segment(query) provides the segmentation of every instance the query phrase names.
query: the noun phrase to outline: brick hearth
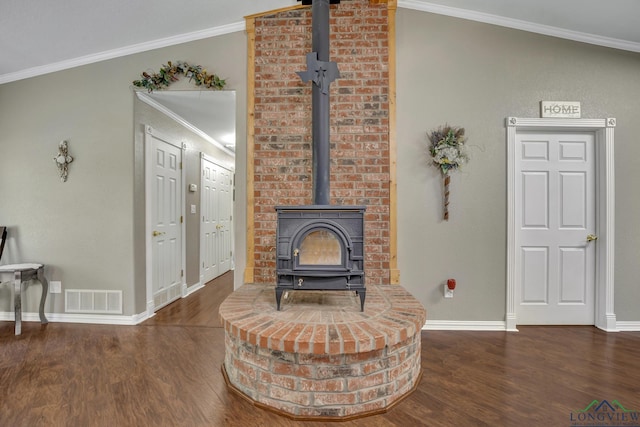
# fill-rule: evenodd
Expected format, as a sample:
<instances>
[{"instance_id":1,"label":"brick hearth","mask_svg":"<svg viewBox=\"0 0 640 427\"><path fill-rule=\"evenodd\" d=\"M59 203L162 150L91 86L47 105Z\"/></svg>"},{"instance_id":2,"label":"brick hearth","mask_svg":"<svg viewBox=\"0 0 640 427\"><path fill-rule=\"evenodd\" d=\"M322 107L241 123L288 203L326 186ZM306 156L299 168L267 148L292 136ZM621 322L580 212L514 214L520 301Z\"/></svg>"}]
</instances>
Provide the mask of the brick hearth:
<instances>
[{"instance_id":1,"label":"brick hearth","mask_svg":"<svg viewBox=\"0 0 640 427\"><path fill-rule=\"evenodd\" d=\"M365 310L360 312L359 298L352 291L317 292L311 291L289 292L288 297L283 299L281 311L276 311L273 286L246 284L227 298L220 307L220 317L225 329L226 355L223 369L230 386L258 405L279 411L293 418L345 418L367 415L387 410L414 389L421 376L420 353L421 349L420 330L426 319L426 312L420 303L402 287L394 285L368 286Z\"/></svg>"}]
</instances>

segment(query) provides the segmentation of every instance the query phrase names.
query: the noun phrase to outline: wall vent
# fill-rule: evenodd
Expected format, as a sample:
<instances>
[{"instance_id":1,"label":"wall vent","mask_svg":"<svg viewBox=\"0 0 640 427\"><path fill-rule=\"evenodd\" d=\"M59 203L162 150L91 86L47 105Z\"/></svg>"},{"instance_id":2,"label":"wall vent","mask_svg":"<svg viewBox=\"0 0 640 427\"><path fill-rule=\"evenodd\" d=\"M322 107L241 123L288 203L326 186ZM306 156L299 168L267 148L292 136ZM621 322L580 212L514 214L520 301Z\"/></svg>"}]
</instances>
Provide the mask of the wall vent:
<instances>
[{"instance_id":1,"label":"wall vent","mask_svg":"<svg viewBox=\"0 0 640 427\"><path fill-rule=\"evenodd\" d=\"M122 301L122 291L86 290L81 290L67 289L65 292L65 312L70 313L112 314L123 314Z\"/></svg>"}]
</instances>

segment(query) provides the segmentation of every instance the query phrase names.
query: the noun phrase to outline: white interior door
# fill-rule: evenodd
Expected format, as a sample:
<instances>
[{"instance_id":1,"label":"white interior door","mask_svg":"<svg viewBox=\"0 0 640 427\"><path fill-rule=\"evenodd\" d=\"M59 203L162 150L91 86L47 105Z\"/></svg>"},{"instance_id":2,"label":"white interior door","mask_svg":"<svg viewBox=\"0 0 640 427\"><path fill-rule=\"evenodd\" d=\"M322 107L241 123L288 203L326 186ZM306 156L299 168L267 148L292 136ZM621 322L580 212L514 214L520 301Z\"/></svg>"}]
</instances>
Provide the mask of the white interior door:
<instances>
[{"instance_id":1,"label":"white interior door","mask_svg":"<svg viewBox=\"0 0 640 427\"><path fill-rule=\"evenodd\" d=\"M202 175L201 190L201 211L202 215L201 234L201 269L202 283L206 283L219 275L218 252L218 244L219 226L218 222L219 190L219 178L217 169L215 164L202 157L201 164Z\"/></svg>"},{"instance_id":2,"label":"white interior door","mask_svg":"<svg viewBox=\"0 0 640 427\"><path fill-rule=\"evenodd\" d=\"M517 132L515 145L516 175L515 187L516 265L516 308L518 324L595 324L595 246L597 241L591 239L595 238L595 135L590 133Z\"/></svg>"},{"instance_id":3,"label":"white interior door","mask_svg":"<svg viewBox=\"0 0 640 427\"><path fill-rule=\"evenodd\" d=\"M218 221L220 228L219 238L220 242L219 246L220 250L219 255L219 274L222 274L230 270L231 266L232 250L232 214L233 210L232 191L232 180L233 175L231 171L225 168L219 167L220 182L219 191L219 214Z\"/></svg>"},{"instance_id":4,"label":"white interior door","mask_svg":"<svg viewBox=\"0 0 640 427\"><path fill-rule=\"evenodd\" d=\"M146 139L150 151L147 162L151 179L147 188L150 193L150 229L147 230L151 238L151 294L153 311L157 310L181 296L182 278L182 173L181 169L182 159L182 153L181 148L161 138L158 134L147 132Z\"/></svg>"},{"instance_id":5,"label":"white interior door","mask_svg":"<svg viewBox=\"0 0 640 427\"><path fill-rule=\"evenodd\" d=\"M201 272L203 284L226 272L231 269L232 247L232 203L232 172L225 168L215 163L210 159L203 155L201 162L202 175L201 190L201 209L202 213L201 236Z\"/></svg>"}]
</instances>

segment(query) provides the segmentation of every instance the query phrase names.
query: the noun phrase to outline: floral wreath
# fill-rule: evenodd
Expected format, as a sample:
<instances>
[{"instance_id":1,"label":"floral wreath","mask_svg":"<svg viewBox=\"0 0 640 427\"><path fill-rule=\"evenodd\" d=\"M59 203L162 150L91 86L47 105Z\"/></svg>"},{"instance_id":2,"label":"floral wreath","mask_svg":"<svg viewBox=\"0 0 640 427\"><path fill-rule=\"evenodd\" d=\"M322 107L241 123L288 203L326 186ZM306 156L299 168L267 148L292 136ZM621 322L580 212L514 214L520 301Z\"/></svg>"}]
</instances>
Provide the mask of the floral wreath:
<instances>
[{"instance_id":1,"label":"floral wreath","mask_svg":"<svg viewBox=\"0 0 640 427\"><path fill-rule=\"evenodd\" d=\"M450 170L458 169L461 165L469 160L466 150L465 144L466 140L464 128L446 125L440 127L427 135L430 142L429 150L433 158L433 162L441 171L443 175L447 175Z\"/></svg>"},{"instance_id":2,"label":"floral wreath","mask_svg":"<svg viewBox=\"0 0 640 427\"><path fill-rule=\"evenodd\" d=\"M449 216L449 194L450 178L449 171L458 169L461 165L469 160L465 146L466 139L465 134L465 129L460 127L453 127L448 125L444 125L429 133L428 138L430 142L429 151L432 157L433 164L440 169L444 180L444 206L443 219L448 222Z\"/></svg>"},{"instance_id":3,"label":"floral wreath","mask_svg":"<svg viewBox=\"0 0 640 427\"><path fill-rule=\"evenodd\" d=\"M226 85L226 81L213 74L209 74L199 65L191 65L182 61L178 61L175 63L168 61L167 65L163 65L159 72L151 74L145 72L141 73L141 80L133 80L133 84L138 87L144 87L150 92L166 88L174 82L179 80L178 75L182 74L197 86L203 86L209 89L220 90Z\"/></svg>"}]
</instances>

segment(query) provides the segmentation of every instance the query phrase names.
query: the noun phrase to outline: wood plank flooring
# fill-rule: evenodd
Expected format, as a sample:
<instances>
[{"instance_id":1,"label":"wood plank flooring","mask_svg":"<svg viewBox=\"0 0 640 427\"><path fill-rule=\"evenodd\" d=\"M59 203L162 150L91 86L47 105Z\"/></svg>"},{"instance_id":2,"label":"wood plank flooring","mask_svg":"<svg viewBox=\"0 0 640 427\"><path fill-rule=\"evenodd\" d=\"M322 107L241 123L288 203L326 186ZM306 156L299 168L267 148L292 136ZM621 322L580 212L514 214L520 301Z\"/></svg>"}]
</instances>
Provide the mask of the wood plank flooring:
<instances>
[{"instance_id":1,"label":"wood plank flooring","mask_svg":"<svg viewBox=\"0 0 640 427\"><path fill-rule=\"evenodd\" d=\"M522 327L519 333L491 332L422 331L423 378L417 390L388 413L341 423L297 422L255 407L227 390L220 369L224 356L224 333L217 320L217 307L233 287L230 273L211 282L203 289L164 308L153 318L137 326L115 326L53 323L43 326L35 322L24 322L22 336L14 337L13 322L0 322L0 426L22 427L47 426L222 426L238 427L269 426L365 426L369 427L456 426L571 426L571 413L584 408L593 400L617 400L628 409L640 411L640 333L606 333L592 327Z\"/></svg>"}]
</instances>

